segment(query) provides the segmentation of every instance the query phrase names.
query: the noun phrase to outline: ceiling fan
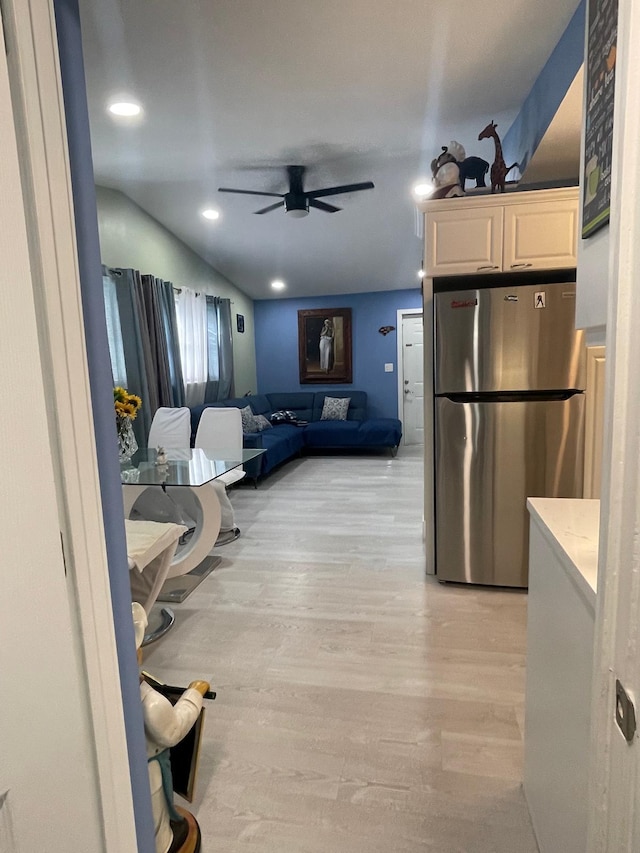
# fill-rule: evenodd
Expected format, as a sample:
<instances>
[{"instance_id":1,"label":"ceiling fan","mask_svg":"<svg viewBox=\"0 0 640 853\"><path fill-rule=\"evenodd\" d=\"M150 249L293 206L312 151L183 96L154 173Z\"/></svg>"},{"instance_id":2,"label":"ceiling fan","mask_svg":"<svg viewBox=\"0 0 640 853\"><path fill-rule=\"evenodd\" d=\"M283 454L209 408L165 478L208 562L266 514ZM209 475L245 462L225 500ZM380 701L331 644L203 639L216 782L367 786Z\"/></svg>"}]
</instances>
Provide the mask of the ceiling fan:
<instances>
[{"instance_id":1,"label":"ceiling fan","mask_svg":"<svg viewBox=\"0 0 640 853\"><path fill-rule=\"evenodd\" d=\"M303 188L303 177L306 170L305 166L288 165L286 169L289 179L289 190L285 193L276 193L220 187L220 192L276 197L282 200L254 212L258 214L264 214L284 206L287 214L298 219L308 215L310 206L329 213L333 213L343 209L317 200L322 197L375 188L373 182L366 182L337 186L307 192Z\"/></svg>"}]
</instances>

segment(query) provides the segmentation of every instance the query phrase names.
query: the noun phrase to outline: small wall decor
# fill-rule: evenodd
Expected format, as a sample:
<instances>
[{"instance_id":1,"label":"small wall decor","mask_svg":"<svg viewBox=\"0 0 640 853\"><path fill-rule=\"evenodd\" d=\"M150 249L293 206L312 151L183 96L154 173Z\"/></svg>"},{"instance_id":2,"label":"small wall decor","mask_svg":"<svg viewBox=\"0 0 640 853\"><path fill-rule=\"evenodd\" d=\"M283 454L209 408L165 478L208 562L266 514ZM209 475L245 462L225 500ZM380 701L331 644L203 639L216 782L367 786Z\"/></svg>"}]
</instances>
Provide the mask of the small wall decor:
<instances>
[{"instance_id":1,"label":"small wall decor","mask_svg":"<svg viewBox=\"0 0 640 853\"><path fill-rule=\"evenodd\" d=\"M514 168L520 165L514 162L511 166L506 166L503 155L501 142L496 130L497 124L492 121L479 133L478 140L490 138L494 139L495 153L495 158L490 170L491 192L493 193L497 190L504 193L505 189L506 175Z\"/></svg>"},{"instance_id":2,"label":"small wall decor","mask_svg":"<svg viewBox=\"0 0 640 853\"><path fill-rule=\"evenodd\" d=\"M236 318L237 332L240 333L244 333L245 329L244 320L244 316L240 314L236 314Z\"/></svg>"},{"instance_id":3,"label":"small wall decor","mask_svg":"<svg viewBox=\"0 0 640 853\"><path fill-rule=\"evenodd\" d=\"M384 326L380 327L378 331L384 336L386 336L389 332L394 331L396 327L391 325L386 325L388 326Z\"/></svg>"},{"instance_id":4,"label":"small wall decor","mask_svg":"<svg viewBox=\"0 0 640 853\"><path fill-rule=\"evenodd\" d=\"M312 383L336 384L352 382L352 349L351 308L319 308L319 309L298 310L299 377L301 384Z\"/></svg>"}]
</instances>

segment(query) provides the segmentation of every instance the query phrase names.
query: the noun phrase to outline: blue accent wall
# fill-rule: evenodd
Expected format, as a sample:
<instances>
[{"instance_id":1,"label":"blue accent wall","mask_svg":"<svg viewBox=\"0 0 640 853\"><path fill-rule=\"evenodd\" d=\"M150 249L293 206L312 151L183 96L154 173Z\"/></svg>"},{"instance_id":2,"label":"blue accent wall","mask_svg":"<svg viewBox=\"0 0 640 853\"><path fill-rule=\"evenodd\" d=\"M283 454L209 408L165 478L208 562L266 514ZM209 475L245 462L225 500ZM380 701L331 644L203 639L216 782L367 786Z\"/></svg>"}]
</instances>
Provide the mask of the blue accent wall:
<instances>
[{"instance_id":1,"label":"blue accent wall","mask_svg":"<svg viewBox=\"0 0 640 853\"><path fill-rule=\"evenodd\" d=\"M504 158L508 165L514 162L519 163L521 175L535 152L584 60L586 0L580 0L578 7L559 41L535 82L520 111L502 141Z\"/></svg>"},{"instance_id":2,"label":"blue accent wall","mask_svg":"<svg viewBox=\"0 0 640 853\"><path fill-rule=\"evenodd\" d=\"M397 394L397 329L384 336L377 330L384 325L397 326L397 309L422 309L422 296L420 288L403 290L328 296L300 299L284 299L255 301L254 312L258 389L235 389L239 395L248 391L260 393L327 390L342 391L353 389L367 392L369 415L373 417L398 417ZM324 308L352 308L352 346L353 380L352 384L324 385L318 383L300 384L298 350L298 310ZM394 363L393 373L384 373L384 363Z\"/></svg>"},{"instance_id":3,"label":"blue accent wall","mask_svg":"<svg viewBox=\"0 0 640 853\"><path fill-rule=\"evenodd\" d=\"M136 826L138 853L155 853L154 832L139 681L131 607L131 595L125 536L122 491L116 444L111 372L103 293L95 191L78 6L77 0L55 0L55 12L67 130L78 252L79 269L96 445L115 632L130 769L130 776Z\"/></svg>"}]
</instances>

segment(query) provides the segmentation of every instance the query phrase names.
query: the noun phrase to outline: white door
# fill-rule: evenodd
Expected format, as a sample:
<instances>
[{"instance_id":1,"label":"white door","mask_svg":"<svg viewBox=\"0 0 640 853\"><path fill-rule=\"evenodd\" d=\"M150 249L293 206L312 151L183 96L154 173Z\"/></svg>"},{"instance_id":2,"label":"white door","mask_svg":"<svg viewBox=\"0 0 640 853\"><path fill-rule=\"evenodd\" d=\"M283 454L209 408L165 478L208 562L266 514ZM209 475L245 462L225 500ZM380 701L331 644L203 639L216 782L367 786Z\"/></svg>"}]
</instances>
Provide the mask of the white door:
<instances>
[{"instance_id":1,"label":"white door","mask_svg":"<svg viewBox=\"0 0 640 853\"><path fill-rule=\"evenodd\" d=\"M402 319L402 330L401 349L402 353L401 376L401 394L402 398L401 417L403 424L403 444L408 445L424 445L424 384L423 377L424 373L423 346L423 316L421 311L414 314L405 314Z\"/></svg>"},{"instance_id":2,"label":"white door","mask_svg":"<svg viewBox=\"0 0 640 853\"><path fill-rule=\"evenodd\" d=\"M631 0L619 0L613 143L613 163L609 251L610 289L608 303L604 441L596 624L592 732L590 751L589 853L634 853L640 849L640 683L640 553L638 533L640 526L640 401L638 390L638 365L640 361L640 223L636 198L640 184L640 6ZM635 705L635 725L631 725L633 717L624 695ZM617 694L618 680L626 692Z\"/></svg>"},{"instance_id":3,"label":"white door","mask_svg":"<svg viewBox=\"0 0 640 853\"><path fill-rule=\"evenodd\" d=\"M0 850L4 853L74 850L106 852L105 827L115 819L101 809L101 771L97 759L98 730L85 669L85 651L101 625L93 620L85 637L78 628L86 614L78 610L78 575L67 574L61 546L61 532L70 502L63 506L60 495L69 496L69 485L58 476L59 447L68 437L49 430L51 412L45 405L53 396L51 384L43 379L52 366L46 346L54 346L54 329L39 337L38 324L48 322L34 302L35 263L31 265L5 47L0 27L0 180L3 201L0 207L0 315L4 320L0 341L0 446L3 450L0 484L0 518L2 522L0 609ZM76 397L68 395L66 409L80 417L88 397L84 388L75 388ZM30 44L18 44L14 34L11 52L12 63L28 57ZM30 234L39 226L39 210L29 205ZM24 163L33 151L22 130L20 150ZM118 695L112 692L104 714L118 714ZM92 680L114 686L102 669L91 672ZM87 427L84 421L70 441L81 441ZM116 761L122 744L113 738L110 747ZM69 302L67 309L79 327L82 319ZM65 197L64 183L56 186L56 199ZM55 347L70 359L60 339L55 337ZM63 480L73 480L77 472L68 467ZM70 553L69 567L74 566L79 555ZM102 577L93 576L94 587L100 588ZM62 263L63 253L58 245L57 262ZM47 12L47 4L39 3L39 12ZM121 784L126 796L127 776ZM55 88L56 77L47 78ZM34 248L34 262L41 259ZM118 846L124 852L135 848ZM123 810L123 821L131 819Z\"/></svg>"}]
</instances>

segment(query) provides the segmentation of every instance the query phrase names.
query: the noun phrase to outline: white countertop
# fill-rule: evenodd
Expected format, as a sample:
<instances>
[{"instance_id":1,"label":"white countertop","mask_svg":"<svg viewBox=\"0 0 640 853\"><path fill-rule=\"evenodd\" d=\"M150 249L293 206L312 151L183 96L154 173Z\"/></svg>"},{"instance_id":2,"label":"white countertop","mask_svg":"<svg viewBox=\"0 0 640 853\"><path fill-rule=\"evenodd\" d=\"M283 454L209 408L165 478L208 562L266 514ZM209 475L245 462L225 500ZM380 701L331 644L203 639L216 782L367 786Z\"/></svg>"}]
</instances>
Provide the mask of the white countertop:
<instances>
[{"instance_id":1,"label":"white countertop","mask_svg":"<svg viewBox=\"0 0 640 853\"><path fill-rule=\"evenodd\" d=\"M569 575L588 601L595 607L599 537L600 501L587 499L529 498L526 503L531 516L559 559Z\"/></svg>"}]
</instances>

